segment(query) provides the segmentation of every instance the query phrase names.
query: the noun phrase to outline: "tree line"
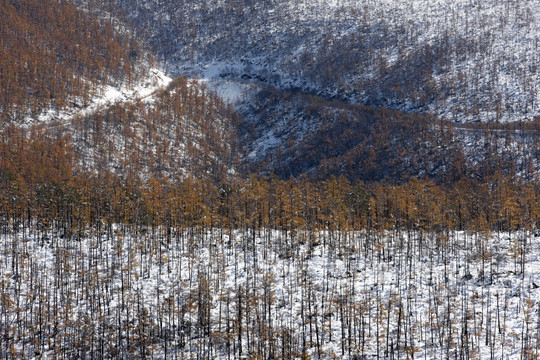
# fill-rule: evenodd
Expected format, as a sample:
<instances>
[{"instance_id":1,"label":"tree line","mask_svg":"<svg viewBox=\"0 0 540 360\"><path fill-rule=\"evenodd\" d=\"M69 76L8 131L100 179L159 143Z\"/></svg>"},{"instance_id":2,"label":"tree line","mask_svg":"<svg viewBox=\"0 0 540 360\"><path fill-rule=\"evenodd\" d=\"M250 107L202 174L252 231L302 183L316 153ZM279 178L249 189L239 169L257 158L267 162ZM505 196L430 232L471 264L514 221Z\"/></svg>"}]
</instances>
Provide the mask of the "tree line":
<instances>
[{"instance_id":1,"label":"tree line","mask_svg":"<svg viewBox=\"0 0 540 360\"><path fill-rule=\"evenodd\" d=\"M131 224L135 226L165 226L169 228L206 228L256 229L271 228L293 233L302 230L314 230L343 231L353 229L390 229L397 228L418 231L478 230L501 231L533 230L540 225L540 188L537 182L528 182L497 174L481 179L464 178L453 183L439 184L428 178L415 178L403 183L350 181L344 177L332 177L322 180L313 180L306 177L281 179L276 176L257 176L220 178L170 177L151 177L146 180L133 173L118 175L106 169L96 172L81 171L77 166L77 157L69 136L54 135L42 129L24 130L12 126L2 130L0 146L1 211L4 228L30 226L34 222L61 225L64 231L82 235L86 229L102 222Z\"/></svg>"}]
</instances>

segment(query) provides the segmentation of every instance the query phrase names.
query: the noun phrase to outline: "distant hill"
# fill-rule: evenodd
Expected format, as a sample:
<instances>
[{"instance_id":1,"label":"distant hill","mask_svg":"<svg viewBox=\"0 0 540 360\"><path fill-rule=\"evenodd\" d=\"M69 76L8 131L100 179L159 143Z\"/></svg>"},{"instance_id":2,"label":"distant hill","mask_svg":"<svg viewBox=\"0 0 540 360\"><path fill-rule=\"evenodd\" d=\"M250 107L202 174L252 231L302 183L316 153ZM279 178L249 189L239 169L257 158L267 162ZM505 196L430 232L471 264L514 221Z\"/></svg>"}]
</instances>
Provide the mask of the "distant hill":
<instances>
[{"instance_id":1,"label":"distant hill","mask_svg":"<svg viewBox=\"0 0 540 360\"><path fill-rule=\"evenodd\" d=\"M387 180L401 182L416 177L430 177L439 182L452 183L462 178L484 178L499 173L531 180L539 177L540 142L539 121L509 125L457 126L429 115L409 114L399 111L345 103L337 100L330 100L296 91L284 91L262 87L239 110L244 118L241 129L240 141L246 150L245 159L253 172L267 174L274 173L282 178L297 177L304 174L314 178L327 178L334 175L343 175L350 179L369 181Z\"/></svg>"},{"instance_id":2,"label":"distant hill","mask_svg":"<svg viewBox=\"0 0 540 360\"><path fill-rule=\"evenodd\" d=\"M462 28L455 28L455 38L445 37L446 47L436 45L451 24L444 16L488 12L485 8L473 10L460 1L443 13L431 5L392 3L393 17L384 9L382 0L367 2L364 7L356 3L257 2L107 1L3 1L2 41L0 67L2 129L12 124L24 131L37 131L72 144L74 171L96 173L106 171L142 179L192 176L220 182L232 175L275 174L283 178L294 177L327 178L336 174L366 181L390 180L400 182L416 177L428 177L441 182L453 182L463 177L482 178L497 173L538 180L540 163L538 132L500 124L534 124L534 103L524 99L523 91L506 94L518 105L504 106L502 96L494 119L488 103L458 95L462 90L475 96L490 89L482 86L470 93L471 84L481 84L484 76L500 76L474 71L478 61L488 62L496 53L482 52L488 42L469 36L461 43ZM529 5L511 4L500 18L468 23L471 34L508 18L518 19L517 13ZM457 65L469 73L451 94L444 91ZM527 64L527 72L534 72L535 60L513 59L505 71L514 72ZM486 121L487 128L460 126L450 121ZM506 36L515 35L516 22L499 31ZM157 68L167 68L170 76L187 72L173 81ZM420 18L412 15L422 15L427 22L425 28L415 27ZM464 69L460 63L472 53L476 54ZM438 20L441 28L435 32L431 22ZM516 45L517 38L509 37L509 48ZM534 27L534 19L524 27Z\"/></svg>"},{"instance_id":3,"label":"distant hill","mask_svg":"<svg viewBox=\"0 0 540 360\"><path fill-rule=\"evenodd\" d=\"M411 177L426 176L443 181L453 181L462 177L482 178L498 172L527 179L538 179L540 166L539 135L535 132L513 131L501 124L533 124L540 114L537 46L540 39L540 1L457 1L442 0L437 2L372 0L368 1L226 1L208 0L200 2L175 0L123 1L73 0L80 6L94 13L121 19L152 51L170 76L183 74L205 83L242 115L237 130L240 142L238 157L243 160L247 171L266 174L274 173L282 177L307 175L316 178L345 174L349 179L403 181ZM461 126L467 124L488 124L489 131Z\"/></svg>"},{"instance_id":4,"label":"distant hill","mask_svg":"<svg viewBox=\"0 0 540 360\"><path fill-rule=\"evenodd\" d=\"M237 115L225 104L196 82L182 78L173 81L157 71L151 53L140 46L133 32L116 19L103 13L81 10L68 1L48 1L18 0L0 2L0 104L2 144L8 171L22 174L24 167L41 167L48 163L37 154L34 163L31 156L24 160L25 150L59 155L55 150L45 150L60 141L70 160L71 171L95 173L109 171L122 176L134 176L144 181L152 177L179 177L192 176L202 178L221 179L234 172L234 158Z\"/></svg>"},{"instance_id":5,"label":"distant hill","mask_svg":"<svg viewBox=\"0 0 540 360\"><path fill-rule=\"evenodd\" d=\"M532 119L540 114L539 85L540 1L445 0L435 1L414 0L324 1L289 0L255 1L201 1L167 0L131 1L120 0L106 1L79 0L76 2L98 4L130 20L161 60L167 63L170 74L180 74L185 71L205 77L224 78L241 82L252 81L287 89L297 89L327 98L411 112L431 113L438 117L455 122L503 122Z\"/></svg>"},{"instance_id":6,"label":"distant hill","mask_svg":"<svg viewBox=\"0 0 540 360\"><path fill-rule=\"evenodd\" d=\"M80 167L91 171L109 169L119 174L139 177L143 179L164 177L181 178L188 176L211 179L218 181L223 180L233 173L236 166L236 127L239 121L237 114L217 97L195 82L179 77L174 80L165 88L156 90L156 92L145 98L115 104L86 115L74 117L65 127L64 132L70 133L77 152L80 156Z\"/></svg>"}]
</instances>

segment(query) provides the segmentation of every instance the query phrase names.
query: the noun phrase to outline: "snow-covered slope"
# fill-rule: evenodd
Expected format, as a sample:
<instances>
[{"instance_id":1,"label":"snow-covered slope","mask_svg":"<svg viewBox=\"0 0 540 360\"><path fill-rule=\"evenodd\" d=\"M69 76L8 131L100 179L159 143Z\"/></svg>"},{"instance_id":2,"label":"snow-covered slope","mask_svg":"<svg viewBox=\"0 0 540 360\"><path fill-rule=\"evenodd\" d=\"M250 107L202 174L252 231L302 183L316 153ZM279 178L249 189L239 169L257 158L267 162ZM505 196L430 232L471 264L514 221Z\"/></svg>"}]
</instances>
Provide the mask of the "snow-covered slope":
<instances>
[{"instance_id":1,"label":"snow-covered slope","mask_svg":"<svg viewBox=\"0 0 540 360\"><path fill-rule=\"evenodd\" d=\"M173 80L161 71L149 50L140 45L135 32L112 13L91 6L81 9L66 1L9 0L0 7L0 13L6 17L0 29L5 36L0 37L0 78L0 107L0 132L7 133L19 127L24 135L39 133L50 140L61 138L74 151L78 166L74 171L83 171L93 174L110 171L124 177L128 175L145 181L151 177L181 177L189 175L219 179L234 172L233 157L236 114L214 95L209 93L203 84L180 77Z\"/></svg>"},{"instance_id":2,"label":"snow-covered slope","mask_svg":"<svg viewBox=\"0 0 540 360\"><path fill-rule=\"evenodd\" d=\"M216 96L208 93L204 85L181 77L172 80L156 70L152 70L152 77L133 89L117 89L110 87L87 107L70 116L61 116L59 121L49 122L48 126L64 133L69 133L79 158L79 168L90 172L101 171L107 169L124 176L129 175L144 179L166 177L172 178L190 176L201 178L209 177L218 180L224 178L236 170L233 161L235 148L236 114Z\"/></svg>"},{"instance_id":3,"label":"snow-covered slope","mask_svg":"<svg viewBox=\"0 0 540 360\"><path fill-rule=\"evenodd\" d=\"M540 134L531 122L521 126L457 125L428 116L346 103L335 100L330 101L317 96L303 94L297 91L280 91L273 88L252 86L251 95L236 108L244 117L239 138L245 149L245 161L255 173L273 173L284 178L306 174L312 177L322 178L334 175L343 175L350 179L403 181L409 177L424 176L450 183L463 177L484 178L498 172L528 180L540 180Z\"/></svg>"},{"instance_id":4,"label":"snow-covered slope","mask_svg":"<svg viewBox=\"0 0 540 360\"><path fill-rule=\"evenodd\" d=\"M202 2L153 0L142 2L116 0L129 18L133 19L172 73L180 74L186 71L204 76L206 68L211 67L216 77L243 82L250 81L261 82L283 88L298 88L304 91L352 102L417 112L428 112L456 122L529 120L540 113L538 86L540 82L538 71L539 59L537 55L540 36L540 1L443 0L433 1L418 0L410 1L371 0L367 1L251 1L229 2L210 0Z\"/></svg>"}]
</instances>

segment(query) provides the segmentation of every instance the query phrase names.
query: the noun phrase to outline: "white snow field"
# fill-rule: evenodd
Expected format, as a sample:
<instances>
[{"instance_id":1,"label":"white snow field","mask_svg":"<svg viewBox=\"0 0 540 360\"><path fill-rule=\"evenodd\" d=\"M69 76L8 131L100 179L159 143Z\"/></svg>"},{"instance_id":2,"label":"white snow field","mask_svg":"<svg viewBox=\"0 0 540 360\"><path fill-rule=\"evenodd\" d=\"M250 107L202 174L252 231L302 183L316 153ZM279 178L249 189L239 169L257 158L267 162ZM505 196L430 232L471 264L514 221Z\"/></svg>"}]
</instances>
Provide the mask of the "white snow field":
<instances>
[{"instance_id":1,"label":"white snow field","mask_svg":"<svg viewBox=\"0 0 540 360\"><path fill-rule=\"evenodd\" d=\"M4 232L0 239L0 358L100 358L219 359L260 358L269 359L532 359L540 356L540 237L531 233L496 234L453 232L431 234L390 231L383 234L314 232L294 234L270 230L240 231L155 230L106 225L83 239L69 239L58 234L25 230L17 233Z\"/></svg>"}]
</instances>

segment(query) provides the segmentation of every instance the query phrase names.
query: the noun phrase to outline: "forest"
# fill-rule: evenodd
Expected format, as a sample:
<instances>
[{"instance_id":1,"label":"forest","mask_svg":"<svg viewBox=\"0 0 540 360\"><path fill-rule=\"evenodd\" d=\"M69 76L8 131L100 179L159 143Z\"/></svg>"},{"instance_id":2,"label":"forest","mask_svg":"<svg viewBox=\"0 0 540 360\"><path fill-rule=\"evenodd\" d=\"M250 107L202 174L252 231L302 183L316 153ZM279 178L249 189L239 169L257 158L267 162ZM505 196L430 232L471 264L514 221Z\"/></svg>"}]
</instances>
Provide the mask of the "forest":
<instances>
[{"instance_id":1,"label":"forest","mask_svg":"<svg viewBox=\"0 0 540 360\"><path fill-rule=\"evenodd\" d=\"M0 108L3 122L13 122L30 116L36 117L44 109L49 107L60 108L76 106L84 106L95 93L98 87L114 81L133 81L140 76L140 64L146 54L136 41L128 33L123 34L116 30L111 22L102 22L82 11L68 1L44 0L5 0L0 2L0 57Z\"/></svg>"},{"instance_id":2,"label":"forest","mask_svg":"<svg viewBox=\"0 0 540 360\"><path fill-rule=\"evenodd\" d=\"M497 174L480 180L468 179L440 185L428 178L416 178L403 183L349 181L344 177L313 180L306 177L283 179L274 176L229 177L227 181L191 178L125 178L108 171L85 173L75 167L77 156L69 139L42 131L23 135L12 129L13 133L3 133L0 151L1 301L0 354L7 359L51 357L66 358L292 358L414 358L537 358L540 349L538 305L540 226L540 188L537 182L528 182Z\"/></svg>"},{"instance_id":3,"label":"forest","mask_svg":"<svg viewBox=\"0 0 540 360\"><path fill-rule=\"evenodd\" d=\"M268 175L272 172L282 178L305 176L321 179L331 176L344 176L350 180L404 182L416 177L429 177L439 184L450 184L462 179L487 178L498 173L510 178L519 177L528 181L539 180L537 173L540 163L540 120L505 123L485 123L455 124L437 118L430 114L412 114L388 109L355 104L348 104L335 99L330 100L311 94L259 86L255 94L247 99L249 104L240 108L242 120L239 130L239 146L246 149L245 161L250 171Z\"/></svg>"},{"instance_id":4,"label":"forest","mask_svg":"<svg viewBox=\"0 0 540 360\"><path fill-rule=\"evenodd\" d=\"M83 5L96 4L101 9L107 9L132 23L141 37L147 39L156 56L164 60L169 72L176 75L186 72L200 76L209 67L220 68L219 75L233 81L261 83L281 89L299 89L304 92L342 101L417 113L431 113L439 118L454 122L511 122L524 119L530 120L539 115L538 96L538 57L540 30L538 21L540 5L538 1L475 0L403 1L379 0L274 0L261 2L250 0L232 1L206 0L202 2L170 0L127 1L123 0L75 0Z\"/></svg>"},{"instance_id":5,"label":"forest","mask_svg":"<svg viewBox=\"0 0 540 360\"><path fill-rule=\"evenodd\" d=\"M389 12L372 12L376 1L357 11L355 2L336 2L358 26L344 29L336 7L321 13L318 2L272 0L219 2L91 0L0 0L0 359L8 359L429 359L539 359L540 347L540 120L534 113L536 86L530 85L507 101L507 106L469 106L474 97L457 102L443 96L468 94L470 89L488 91L477 68L455 70L452 61L489 51L489 57L509 65L506 55L496 56L497 40L449 39L445 29L434 46L400 47L400 59L392 64L384 57L395 42L409 43L420 38L412 23L394 30L410 9L396 6L396 16L379 23L375 19ZM235 60L239 48L246 53L241 69L230 64L222 80L251 80L236 107L219 98L209 79L182 75L156 83L150 80L157 67L175 68L175 61ZM495 1L511 21L500 29L531 29L533 23L525 5ZM273 29L284 23L299 27L288 47L304 49L289 59L277 50L289 28ZM491 28L476 0L464 19L480 29ZM453 111L466 120L486 116L490 123L453 123L439 117ZM505 76L501 69L486 81L494 89ZM527 72L518 67L505 69L521 83ZM246 19L252 19L258 31L242 36ZM444 68L453 69L438 85L433 82ZM534 115L505 123L510 113ZM302 46L317 31L316 46ZM272 56L253 62L262 50ZM152 11L155 4L175 12ZM430 5L429 21L439 11ZM436 101L434 113L423 111ZM538 45L528 44L525 55ZM475 75L465 84L465 73Z\"/></svg>"}]
</instances>

